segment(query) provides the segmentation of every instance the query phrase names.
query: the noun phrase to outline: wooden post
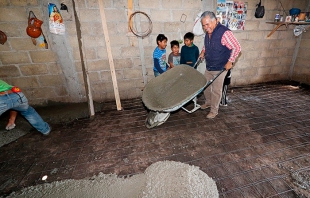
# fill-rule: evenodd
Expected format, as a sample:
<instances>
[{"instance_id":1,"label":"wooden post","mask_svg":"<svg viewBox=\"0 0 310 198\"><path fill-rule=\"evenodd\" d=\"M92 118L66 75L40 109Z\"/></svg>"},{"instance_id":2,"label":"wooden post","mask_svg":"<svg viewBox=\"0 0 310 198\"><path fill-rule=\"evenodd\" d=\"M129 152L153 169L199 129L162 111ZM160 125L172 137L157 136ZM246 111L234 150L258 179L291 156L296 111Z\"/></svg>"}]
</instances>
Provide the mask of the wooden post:
<instances>
[{"instance_id":1,"label":"wooden post","mask_svg":"<svg viewBox=\"0 0 310 198\"><path fill-rule=\"evenodd\" d=\"M76 9L75 2L76 1L72 0L73 5L74 17L75 17L77 36L78 40L79 50L81 61L83 76L85 87L88 104L90 116L91 119L94 118L95 113L92 95L91 90L90 83L86 62L84 59L83 46L84 46L82 41L81 26L79 19L77 15Z\"/></svg>"},{"instance_id":2,"label":"wooden post","mask_svg":"<svg viewBox=\"0 0 310 198\"><path fill-rule=\"evenodd\" d=\"M116 76L115 71L115 69L113 59L110 42L106 20L104 9L103 0L98 0L100 12L102 23L103 30L104 34L105 40L108 56L110 68L114 90L115 97L117 108L117 110L122 110L119 94L119 93Z\"/></svg>"}]
</instances>

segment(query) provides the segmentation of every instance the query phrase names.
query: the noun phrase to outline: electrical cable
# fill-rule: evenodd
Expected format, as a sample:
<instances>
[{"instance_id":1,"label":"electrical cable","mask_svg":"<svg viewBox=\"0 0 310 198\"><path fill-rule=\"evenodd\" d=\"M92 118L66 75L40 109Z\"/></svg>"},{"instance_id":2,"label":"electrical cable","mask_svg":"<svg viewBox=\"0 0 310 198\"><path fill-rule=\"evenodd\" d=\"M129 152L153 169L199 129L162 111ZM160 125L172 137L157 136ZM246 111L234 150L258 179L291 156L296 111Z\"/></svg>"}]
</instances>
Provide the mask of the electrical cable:
<instances>
[{"instance_id":1,"label":"electrical cable","mask_svg":"<svg viewBox=\"0 0 310 198\"><path fill-rule=\"evenodd\" d=\"M153 28L152 22L149 16L144 12L140 11L137 11L135 12L130 15L129 22L129 27L131 32L135 35L139 37L142 37L143 38L149 35L152 31L152 26ZM139 32L136 27L132 27L134 26L132 22L133 18L136 14L141 14L145 16L146 16L146 17L148 21L148 27L145 31L141 31Z\"/></svg>"}]
</instances>

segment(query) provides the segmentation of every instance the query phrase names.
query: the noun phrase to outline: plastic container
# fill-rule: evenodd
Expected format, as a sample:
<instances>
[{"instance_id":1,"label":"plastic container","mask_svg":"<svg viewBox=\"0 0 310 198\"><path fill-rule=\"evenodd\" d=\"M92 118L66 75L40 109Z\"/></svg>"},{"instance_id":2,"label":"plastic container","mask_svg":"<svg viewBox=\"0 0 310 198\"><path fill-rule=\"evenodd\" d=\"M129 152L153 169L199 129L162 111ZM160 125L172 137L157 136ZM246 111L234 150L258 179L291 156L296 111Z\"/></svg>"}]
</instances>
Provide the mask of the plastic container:
<instances>
[{"instance_id":1,"label":"plastic container","mask_svg":"<svg viewBox=\"0 0 310 198\"><path fill-rule=\"evenodd\" d=\"M299 8L293 8L289 10L289 12L291 16L295 15L299 15L301 11Z\"/></svg>"}]
</instances>

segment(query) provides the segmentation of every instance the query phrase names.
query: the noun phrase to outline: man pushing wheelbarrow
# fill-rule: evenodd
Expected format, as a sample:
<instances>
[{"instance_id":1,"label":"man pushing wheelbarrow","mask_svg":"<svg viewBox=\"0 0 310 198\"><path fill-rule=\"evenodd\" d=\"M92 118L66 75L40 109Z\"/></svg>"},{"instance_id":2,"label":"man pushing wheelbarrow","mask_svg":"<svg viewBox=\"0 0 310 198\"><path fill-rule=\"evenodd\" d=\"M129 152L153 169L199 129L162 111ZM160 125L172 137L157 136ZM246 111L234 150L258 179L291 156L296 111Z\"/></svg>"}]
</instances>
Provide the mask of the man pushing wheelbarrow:
<instances>
[{"instance_id":1,"label":"man pushing wheelbarrow","mask_svg":"<svg viewBox=\"0 0 310 198\"><path fill-rule=\"evenodd\" d=\"M206 69L205 76L193 68L185 65L181 65L170 70L150 81L146 86L143 92L142 99L146 107L151 110L146 120L146 127L151 128L157 126L163 123L169 118L170 112L175 111L181 108L190 113L195 111L200 108L203 109L211 108L207 118L211 119L217 116L221 98L224 79L228 70L232 68L232 65L239 53L241 48L239 43L230 30L218 22L214 12L207 11L202 14L201 19L202 26L206 33L204 43L204 47L200 55L198 62L204 57L206 61ZM196 96L204 90L205 89L204 93L206 100L204 104L200 105L196 103ZM182 106L192 100L194 103L194 107L191 111L186 109Z\"/></svg>"}]
</instances>

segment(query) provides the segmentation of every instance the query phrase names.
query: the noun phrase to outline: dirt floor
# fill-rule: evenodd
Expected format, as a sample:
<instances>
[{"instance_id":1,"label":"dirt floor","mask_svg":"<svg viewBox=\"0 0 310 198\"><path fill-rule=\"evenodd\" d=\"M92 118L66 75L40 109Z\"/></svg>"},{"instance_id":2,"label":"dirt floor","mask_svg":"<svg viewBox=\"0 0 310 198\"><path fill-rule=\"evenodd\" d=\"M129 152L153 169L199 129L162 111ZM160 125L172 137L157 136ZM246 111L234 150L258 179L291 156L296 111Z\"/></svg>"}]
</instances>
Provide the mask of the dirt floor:
<instances>
[{"instance_id":1,"label":"dirt floor","mask_svg":"<svg viewBox=\"0 0 310 198\"><path fill-rule=\"evenodd\" d=\"M219 115L213 119L206 119L207 110L199 110L191 115L181 110L172 113L167 122L160 126L152 129L146 129L145 122L147 112L140 99L122 100L123 111L116 111L115 101L97 104L98 111L94 119L82 118L87 115L87 104L79 105L66 109L70 105L36 108L45 120L52 124L53 130L50 136L46 137L35 131L19 116L16 128L8 133L18 135L3 143L0 149L0 196L6 196L25 187L69 179L87 179L100 173L107 174L113 173L121 177L141 174L153 163L166 160L180 162L198 167L215 181L220 197L310 197L309 181L310 175L310 89L293 82L274 82L230 89L228 107L220 107ZM7 114L1 116L0 122L1 134L6 133L2 130L6 125ZM46 180L41 180L44 175L48 176Z\"/></svg>"}]
</instances>

